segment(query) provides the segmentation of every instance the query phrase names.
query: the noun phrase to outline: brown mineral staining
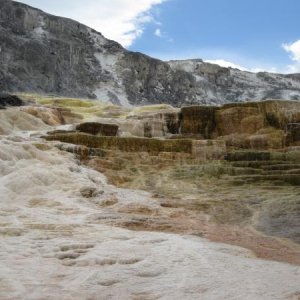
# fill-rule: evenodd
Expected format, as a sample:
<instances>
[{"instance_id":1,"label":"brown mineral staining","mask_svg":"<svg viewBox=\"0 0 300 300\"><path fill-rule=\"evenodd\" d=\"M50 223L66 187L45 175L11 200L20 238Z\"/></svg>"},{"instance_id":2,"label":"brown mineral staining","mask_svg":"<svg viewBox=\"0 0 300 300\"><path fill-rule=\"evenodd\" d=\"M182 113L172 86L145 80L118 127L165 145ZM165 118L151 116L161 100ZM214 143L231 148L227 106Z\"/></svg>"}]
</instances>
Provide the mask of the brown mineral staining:
<instances>
[{"instance_id":1,"label":"brown mineral staining","mask_svg":"<svg viewBox=\"0 0 300 300\"><path fill-rule=\"evenodd\" d=\"M77 126L77 131L57 132L47 136L47 140L56 140L74 145L59 147L79 156L82 163L106 175L111 184L124 188L146 190L157 196L151 199L160 206L129 204L118 207L118 202L105 197L101 200L94 198L93 203L115 211L114 217L100 215L96 222L143 231L160 231L201 236L211 240L241 246L249 249L258 257L296 264L300 264L299 235L299 214L300 156L297 127L300 122L300 104L292 101L267 101L256 103L227 104L221 107L211 107L199 106L185 107L178 111L172 111L169 107L166 112L138 109L122 123L117 123L122 136L100 136L101 128L95 123L85 123ZM88 128L87 133L82 133L82 126Z\"/></svg>"},{"instance_id":2,"label":"brown mineral staining","mask_svg":"<svg viewBox=\"0 0 300 300\"><path fill-rule=\"evenodd\" d=\"M77 130L80 132L86 133L94 135L105 136L116 136L118 131L118 126L114 124L106 124L94 122L84 122L86 123L82 123L76 126L76 130Z\"/></svg>"}]
</instances>

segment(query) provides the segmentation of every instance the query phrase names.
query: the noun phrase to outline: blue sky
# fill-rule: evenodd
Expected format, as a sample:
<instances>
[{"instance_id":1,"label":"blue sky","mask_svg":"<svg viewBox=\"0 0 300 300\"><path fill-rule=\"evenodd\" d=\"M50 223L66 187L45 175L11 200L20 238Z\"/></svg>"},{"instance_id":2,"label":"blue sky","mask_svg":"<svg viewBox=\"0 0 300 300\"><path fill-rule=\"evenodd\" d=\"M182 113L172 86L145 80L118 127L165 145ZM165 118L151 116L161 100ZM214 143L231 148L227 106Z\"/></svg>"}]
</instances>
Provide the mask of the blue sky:
<instances>
[{"instance_id":1,"label":"blue sky","mask_svg":"<svg viewBox=\"0 0 300 300\"><path fill-rule=\"evenodd\" d=\"M167 59L174 58L199 57L206 59L221 59L232 62L250 69L259 68L284 70L291 62L290 56L281 44L292 43L300 38L300 0L184 0L172 0L161 4L157 12L157 18L162 24L160 30L162 34L161 39L153 34L157 24L149 24L141 37L134 42L130 49L143 52L153 56Z\"/></svg>"},{"instance_id":2,"label":"blue sky","mask_svg":"<svg viewBox=\"0 0 300 300\"><path fill-rule=\"evenodd\" d=\"M54 14L74 18L98 30L108 37L118 41L130 50L137 51L165 60L172 59L199 58L207 60L216 60L221 64L231 63L252 71L267 70L282 72L300 72L300 0L294 0L84 0L24 0L24 2L42 9Z\"/></svg>"}]
</instances>

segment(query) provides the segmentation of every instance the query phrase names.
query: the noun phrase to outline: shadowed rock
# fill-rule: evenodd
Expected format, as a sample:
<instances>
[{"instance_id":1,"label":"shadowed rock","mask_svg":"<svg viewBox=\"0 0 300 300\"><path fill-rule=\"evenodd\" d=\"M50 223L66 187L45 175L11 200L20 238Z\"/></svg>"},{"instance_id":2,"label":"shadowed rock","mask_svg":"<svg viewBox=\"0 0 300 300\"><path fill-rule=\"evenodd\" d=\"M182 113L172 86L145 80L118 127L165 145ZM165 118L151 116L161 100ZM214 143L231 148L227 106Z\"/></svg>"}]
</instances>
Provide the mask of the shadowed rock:
<instances>
[{"instance_id":1,"label":"shadowed rock","mask_svg":"<svg viewBox=\"0 0 300 300\"><path fill-rule=\"evenodd\" d=\"M116 136L118 131L118 125L112 124L106 124L94 122L85 122L87 123L82 123L77 126L76 125L76 130L80 131L81 132L95 135L106 136Z\"/></svg>"},{"instance_id":2,"label":"shadowed rock","mask_svg":"<svg viewBox=\"0 0 300 300\"><path fill-rule=\"evenodd\" d=\"M218 107L198 106L193 106L189 107L183 107L181 110L181 115L182 119L181 124L181 134L200 134L204 139L211 138L214 131L216 127L216 122L215 118L216 112L219 108Z\"/></svg>"},{"instance_id":3,"label":"shadowed rock","mask_svg":"<svg viewBox=\"0 0 300 300\"><path fill-rule=\"evenodd\" d=\"M18 97L17 96L3 93L0 93L0 109L3 109L8 106L20 106L24 105L23 101Z\"/></svg>"},{"instance_id":4,"label":"shadowed rock","mask_svg":"<svg viewBox=\"0 0 300 300\"><path fill-rule=\"evenodd\" d=\"M293 144L295 143L300 145L300 123L291 123L287 125L287 129L288 133L287 142L289 144Z\"/></svg>"}]
</instances>

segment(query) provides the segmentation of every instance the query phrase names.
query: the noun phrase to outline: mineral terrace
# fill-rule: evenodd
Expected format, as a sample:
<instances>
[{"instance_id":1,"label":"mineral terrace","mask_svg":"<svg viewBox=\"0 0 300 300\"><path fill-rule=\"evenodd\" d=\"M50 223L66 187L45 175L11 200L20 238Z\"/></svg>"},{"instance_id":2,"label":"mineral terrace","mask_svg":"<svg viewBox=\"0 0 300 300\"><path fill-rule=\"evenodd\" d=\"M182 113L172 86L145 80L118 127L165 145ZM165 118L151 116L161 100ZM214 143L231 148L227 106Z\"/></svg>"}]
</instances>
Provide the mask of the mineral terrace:
<instances>
[{"instance_id":1,"label":"mineral terrace","mask_svg":"<svg viewBox=\"0 0 300 300\"><path fill-rule=\"evenodd\" d=\"M300 103L295 101L268 101L218 106L197 106L177 108L167 105L145 106L131 109L95 101L25 94L1 95L0 126L0 299L271 299L300 299L300 285Z\"/></svg>"}]
</instances>

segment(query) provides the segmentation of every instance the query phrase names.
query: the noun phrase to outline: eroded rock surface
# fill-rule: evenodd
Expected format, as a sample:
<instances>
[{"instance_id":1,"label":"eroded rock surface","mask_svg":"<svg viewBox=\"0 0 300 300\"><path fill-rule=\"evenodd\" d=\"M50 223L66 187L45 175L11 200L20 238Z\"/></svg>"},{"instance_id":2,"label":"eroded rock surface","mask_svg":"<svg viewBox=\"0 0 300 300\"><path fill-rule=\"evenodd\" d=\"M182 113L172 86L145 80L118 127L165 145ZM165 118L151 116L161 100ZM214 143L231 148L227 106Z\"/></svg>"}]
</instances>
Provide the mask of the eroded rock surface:
<instances>
[{"instance_id":1,"label":"eroded rock surface","mask_svg":"<svg viewBox=\"0 0 300 300\"><path fill-rule=\"evenodd\" d=\"M0 89L4 91L34 92L88 98L96 98L125 106L163 103L167 103L177 107L194 104L218 104L235 101L270 99L300 100L300 83L298 74L286 75L263 73L252 73L205 63L201 60L176 61L164 62L139 53L130 52L121 47L118 43L108 40L98 32L73 20L53 16L21 3L8 0L0 0L0 41L1 45L0 58L1 67L0 74Z\"/></svg>"},{"instance_id":2,"label":"eroded rock surface","mask_svg":"<svg viewBox=\"0 0 300 300\"><path fill-rule=\"evenodd\" d=\"M213 150L222 147L227 150L223 140L155 140L151 138L142 138L136 143L134 138L99 137L72 131L75 124L51 126L47 124L45 116L16 108L0 111L0 299L51 299L64 298L119 299L120 295L125 299L215 299L292 299L299 295L299 193L299 187L280 180L253 177L249 180L252 175L269 176L268 171L297 174L300 157L297 145L290 147L281 152L271 151L258 152L252 150L231 152L224 161L211 156ZM51 130L56 135L79 137L74 144L39 139ZM197 159L190 153L183 151L187 145L198 145L198 156L205 156L205 160ZM114 140L112 147L97 148L100 139ZM92 116L84 110L77 110L77 120ZM142 152L146 144L155 151ZM165 141L169 152L160 152ZM79 144L86 140L91 144L84 146ZM115 147L118 141L122 148Z\"/></svg>"}]
</instances>

